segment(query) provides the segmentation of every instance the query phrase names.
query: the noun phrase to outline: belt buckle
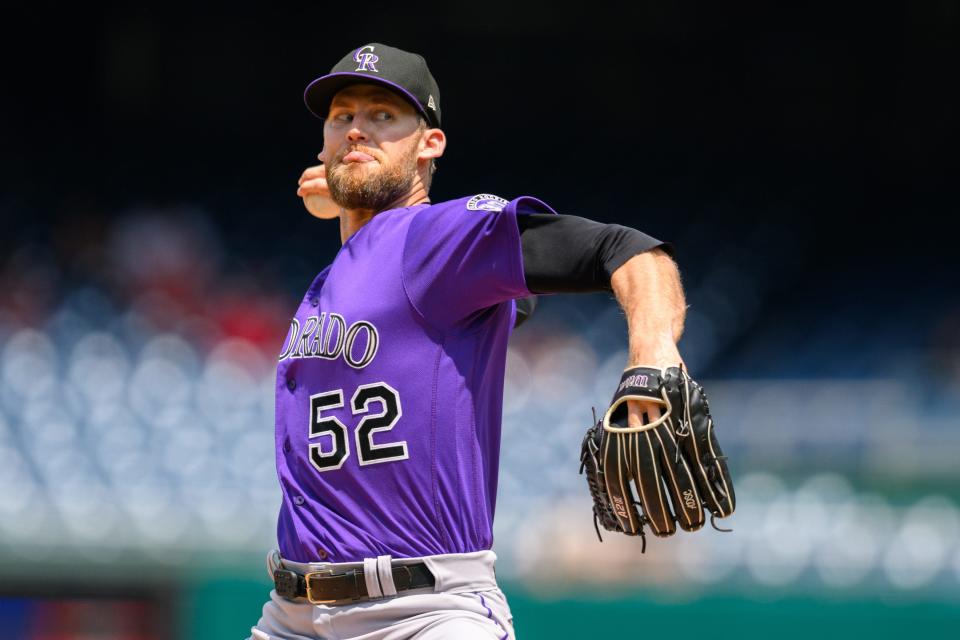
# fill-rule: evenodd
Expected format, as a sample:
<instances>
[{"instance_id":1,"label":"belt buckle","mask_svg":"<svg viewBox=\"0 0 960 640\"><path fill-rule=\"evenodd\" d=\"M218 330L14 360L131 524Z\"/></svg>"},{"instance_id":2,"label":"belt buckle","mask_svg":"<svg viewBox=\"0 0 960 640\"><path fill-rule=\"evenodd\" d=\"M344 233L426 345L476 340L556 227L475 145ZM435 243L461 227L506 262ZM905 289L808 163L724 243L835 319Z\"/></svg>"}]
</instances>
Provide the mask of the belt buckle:
<instances>
[{"instance_id":1,"label":"belt buckle","mask_svg":"<svg viewBox=\"0 0 960 640\"><path fill-rule=\"evenodd\" d=\"M319 575L327 575L332 577L335 573L331 570L320 570L311 572L304 575L306 590L306 596L308 601L312 604L331 604L339 601L335 599L331 600L322 600L314 599L311 588L311 577Z\"/></svg>"}]
</instances>

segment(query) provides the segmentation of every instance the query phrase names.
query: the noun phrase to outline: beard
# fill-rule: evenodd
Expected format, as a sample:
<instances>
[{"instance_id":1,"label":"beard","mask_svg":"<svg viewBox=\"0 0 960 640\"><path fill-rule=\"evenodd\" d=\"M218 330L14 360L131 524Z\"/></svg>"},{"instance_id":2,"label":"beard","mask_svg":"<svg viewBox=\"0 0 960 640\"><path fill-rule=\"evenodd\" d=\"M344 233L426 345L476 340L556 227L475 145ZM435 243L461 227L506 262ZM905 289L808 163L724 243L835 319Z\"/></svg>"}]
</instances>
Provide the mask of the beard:
<instances>
[{"instance_id":1,"label":"beard","mask_svg":"<svg viewBox=\"0 0 960 640\"><path fill-rule=\"evenodd\" d=\"M332 200L343 209L361 209L379 212L398 200L411 189L416 173L416 144L412 144L410 148L394 162L388 165L378 163L382 154L373 156L378 159L365 165L372 165L376 163L377 167L344 165L341 158L354 149L370 154L368 149L352 147L342 151L328 169L326 177Z\"/></svg>"}]
</instances>

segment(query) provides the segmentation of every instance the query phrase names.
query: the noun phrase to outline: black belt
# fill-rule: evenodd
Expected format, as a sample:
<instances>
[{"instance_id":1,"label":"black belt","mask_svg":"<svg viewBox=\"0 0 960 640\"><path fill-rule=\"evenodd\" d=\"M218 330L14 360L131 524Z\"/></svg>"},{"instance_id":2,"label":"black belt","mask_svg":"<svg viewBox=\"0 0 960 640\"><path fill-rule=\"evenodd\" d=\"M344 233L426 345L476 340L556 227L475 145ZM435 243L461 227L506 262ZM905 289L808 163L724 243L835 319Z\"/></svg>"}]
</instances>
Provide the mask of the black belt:
<instances>
[{"instance_id":1,"label":"black belt","mask_svg":"<svg viewBox=\"0 0 960 640\"><path fill-rule=\"evenodd\" d=\"M331 570L323 570L302 574L292 570L276 569L274 573L275 589L278 595L289 599L304 597L314 604L344 604L369 598L363 569L359 568L336 573ZM424 563L406 565L398 565L391 568L394 582L397 592L434 586L435 578Z\"/></svg>"}]
</instances>

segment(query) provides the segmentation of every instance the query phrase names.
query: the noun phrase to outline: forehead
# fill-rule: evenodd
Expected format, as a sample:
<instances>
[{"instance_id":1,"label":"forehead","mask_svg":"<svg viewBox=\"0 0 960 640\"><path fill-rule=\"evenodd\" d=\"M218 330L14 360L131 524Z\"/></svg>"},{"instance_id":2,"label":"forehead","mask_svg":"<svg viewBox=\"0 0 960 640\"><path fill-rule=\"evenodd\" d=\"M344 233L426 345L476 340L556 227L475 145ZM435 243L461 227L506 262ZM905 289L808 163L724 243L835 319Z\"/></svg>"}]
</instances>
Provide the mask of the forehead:
<instances>
[{"instance_id":1,"label":"forehead","mask_svg":"<svg viewBox=\"0 0 960 640\"><path fill-rule=\"evenodd\" d=\"M335 94L331 101L331 105L354 105L360 103L388 104L414 112L414 108L403 96L381 85L366 83L358 83L346 87Z\"/></svg>"}]
</instances>

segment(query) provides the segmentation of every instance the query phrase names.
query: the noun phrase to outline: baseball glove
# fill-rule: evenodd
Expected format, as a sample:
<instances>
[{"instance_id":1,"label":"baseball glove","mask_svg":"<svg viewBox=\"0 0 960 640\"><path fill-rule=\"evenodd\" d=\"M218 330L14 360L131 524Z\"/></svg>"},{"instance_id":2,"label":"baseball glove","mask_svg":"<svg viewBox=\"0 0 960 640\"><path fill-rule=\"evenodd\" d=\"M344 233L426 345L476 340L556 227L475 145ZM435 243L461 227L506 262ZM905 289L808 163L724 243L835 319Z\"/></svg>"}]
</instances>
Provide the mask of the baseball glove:
<instances>
[{"instance_id":1,"label":"baseball glove","mask_svg":"<svg viewBox=\"0 0 960 640\"><path fill-rule=\"evenodd\" d=\"M709 512L711 524L721 531L713 519L729 516L735 509L735 496L725 457L719 446L704 389L680 367L665 368L633 367L625 370L610 406L600 420L588 429L582 444L580 473L585 473L593 501L594 523L599 538L601 524L606 530L641 536L646 549L644 525L648 525L657 537L673 536L677 525L687 531L696 531L705 524L705 511ZM644 425L629 427L627 400L648 401L659 405L661 416L644 416Z\"/></svg>"}]
</instances>

